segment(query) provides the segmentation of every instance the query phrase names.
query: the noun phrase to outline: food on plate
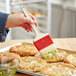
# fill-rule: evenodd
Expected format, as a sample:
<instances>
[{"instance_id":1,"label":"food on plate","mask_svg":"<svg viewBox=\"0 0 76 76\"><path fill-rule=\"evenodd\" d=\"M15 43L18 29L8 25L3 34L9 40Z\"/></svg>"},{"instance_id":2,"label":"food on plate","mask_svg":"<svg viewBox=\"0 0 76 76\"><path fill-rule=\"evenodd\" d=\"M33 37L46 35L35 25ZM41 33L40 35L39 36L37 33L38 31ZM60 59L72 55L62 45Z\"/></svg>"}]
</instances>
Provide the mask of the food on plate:
<instances>
[{"instance_id":1,"label":"food on plate","mask_svg":"<svg viewBox=\"0 0 76 76\"><path fill-rule=\"evenodd\" d=\"M43 59L44 59L39 52L38 53L33 56Z\"/></svg>"},{"instance_id":2,"label":"food on plate","mask_svg":"<svg viewBox=\"0 0 76 76\"><path fill-rule=\"evenodd\" d=\"M64 60L65 63L69 63L75 66L76 66L76 55L69 55L65 57Z\"/></svg>"},{"instance_id":3,"label":"food on plate","mask_svg":"<svg viewBox=\"0 0 76 76\"><path fill-rule=\"evenodd\" d=\"M52 55L46 58L43 58L40 53L39 53L34 56L42 58L47 62L58 62L63 61L64 57L68 54L66 52L62 50L58 50L58 53L55 55L54 56Z\"/></svg>"},{"instance_id":4,"label":"food on plate","mask_svg":"<svg viewBox=\"0 0 76 76\"><path fill-rule=\"evenodd\" d=\"M36 54L37 52L38 54L38 52L34 45L28 44L20 44L22 45L17 45L10 48L10 52L19 54L21 56L32 56Z\"/></svg>"},{"instance_id":5,"label":"food on plate","mask_svg":"<svg viewBox=\"0 0 76 76\"><path fill-rule=\"evenodd\" d=\"M58 62L63 61L64 57L68 54L64 51L60 50L58 50L58 53L56 55L49 57L45 59L47 62Z\"/></svg>"},{"instance_id":6,"label":"food on plate","mask_svg":"<svg viewBox=\"0 0 76 76\"><path fill-rule=\"evenodd\" d=\"M24 46L31 47L35 47L32 43L28 43L24 42L21 44Z\"/></svg>"},{"instance_id":7,"label":"food on plate","mask_svg":"<svg viewBox=\"0 0 76 76\"><path fill-rule=\"evenodd\" d=\"M19 55L15 53L5 52L0 52L0 56L3 55L4 56L13 57L17 59L19 59L20 56Z\"/></svg>"},{"instance_id":8,"label":"food on plate","mask_svg":"<svg viewBox=\"0 0 76 76\"><path fill-rule=\"evenodd\" d=\"M20 57L19 69L25 70L25 71L38 72L47 64L45 60L41 59L42 58L33 57L27 56L29 57Z\"/></svg>"},{"instance_id":9,"label":"food on plate","mask_svg":"<svg viewBox=\"0 0 76 76\"><path fill-rule=\"evenodd\" d=\"M62 62L58 62L60 63L50 63L50 64L45 66L40 72L42 74L49 76L71 76L75 74L76 74L76 69L73 65L64 63Z\"/></svg>"},{"instance_id":10,"label":"food on plate","mask_svg":"<svg viewBox=\"0 0 76 76\"><path fill-rule=\"evenodd\" d=\"M12 61L12 60L15 58L11 57L0 56L0 63L4 63Z\"/></svg>"},{"instance_id":11,"label":"food on plate","mask_svg":"<svg viewBox=\"0 0 76 76\"><path fill-rule=\"evenodd\" d=\"M18 54L6 52L0 52L0 63L3 62L9 62L16 58L17 59L19 59L20 56Z\"/></svg>"},{"instance_id":12,"label":"food on plate","mask_svg":"<svg viewBox=\"0 0 76 76\"><path fill-rule=\"evenodd\" d=\"M15 72L16 73L19 61L17 60L19 59L15 59L11 61L3 64L0 64L0 76L14 76Z\"/></svg>"}]
</instances>

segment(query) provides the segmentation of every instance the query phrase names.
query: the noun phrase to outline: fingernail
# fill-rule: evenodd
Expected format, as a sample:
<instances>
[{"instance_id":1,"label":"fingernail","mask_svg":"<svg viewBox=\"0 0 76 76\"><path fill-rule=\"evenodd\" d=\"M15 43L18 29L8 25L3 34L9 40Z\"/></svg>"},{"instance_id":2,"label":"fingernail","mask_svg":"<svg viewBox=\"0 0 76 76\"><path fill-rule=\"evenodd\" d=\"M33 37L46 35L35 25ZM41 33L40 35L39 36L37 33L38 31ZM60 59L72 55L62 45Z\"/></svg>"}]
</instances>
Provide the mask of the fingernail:
<instances>
[{"instance_id":1,"label":"fingernail","mask_svg":"<svg viewBox=\"0 0 76 76\"><path fill-rule=\"evenodd\" d=\"M33 29L31 27L30 31L31 29L31 33Z\"/></svg>"},{"instance_id":2,"label":"fingernail","mask_svg":"<svg viewBox=\"0 0 76 76\"><path fill-rule=\"evenodd\" d=\"M31 28L30 31L32 32Z\"/></svg>"},{"instance_id":3,"label":"fingernail","mask_svg":"<svg viewBox=\"0 0 76 76\"><path fill-rule=\"evenodd\" d=\"M28 29L27 32L29 32Z\"/></svg>"}]
</instances>

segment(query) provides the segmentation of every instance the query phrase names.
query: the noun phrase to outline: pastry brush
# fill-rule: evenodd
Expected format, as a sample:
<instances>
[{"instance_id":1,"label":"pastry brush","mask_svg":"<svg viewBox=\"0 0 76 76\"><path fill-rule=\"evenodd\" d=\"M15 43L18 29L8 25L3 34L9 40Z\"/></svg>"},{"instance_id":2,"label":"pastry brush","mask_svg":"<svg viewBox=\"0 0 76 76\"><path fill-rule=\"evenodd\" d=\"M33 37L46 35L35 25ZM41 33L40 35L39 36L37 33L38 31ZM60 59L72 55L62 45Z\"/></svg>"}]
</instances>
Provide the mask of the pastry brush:
<instances>
[{"instance_id":1,"label":"pastry brush","mask_svg":"<svg viewBox=\"0 0 76 76\"><path fill-rule=\"evenodd\" d=\"M58 52L58 51L54 45L54 44L51 38L48 33L44 34L39 31L38 29L39 28L34 25L36 24L31 24L32 27L35 32L36 36L34 40L33 41L34 44L38 51L40 51L41 55L45 58L51 57L57 54ZM27 9L22 5L21 8L23 12L26 17L32 20L31 16L29 14Z\"/></svg>"}]
</instances>

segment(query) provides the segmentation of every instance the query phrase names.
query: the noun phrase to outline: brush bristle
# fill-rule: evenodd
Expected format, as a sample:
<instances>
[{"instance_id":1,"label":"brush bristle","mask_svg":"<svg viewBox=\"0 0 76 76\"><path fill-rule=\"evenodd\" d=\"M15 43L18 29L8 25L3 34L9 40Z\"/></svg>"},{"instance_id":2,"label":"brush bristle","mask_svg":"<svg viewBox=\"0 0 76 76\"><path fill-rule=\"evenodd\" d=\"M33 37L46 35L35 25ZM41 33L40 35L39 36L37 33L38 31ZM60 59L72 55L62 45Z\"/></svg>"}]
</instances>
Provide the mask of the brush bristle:
<instances>
[{"instance_id":1,"label":"brush bristle","mask_svg":"<svg viewBox=\"0 0 76 76\"><path fill-rule=\"evenodd\" d=\"M58 51L53 44L53 42L50 36L48 35L46 35L46 36L34 42L34 44L38 50L39 52L40 50L40 52L42 56L42 57L47 58L49 58L57 54L58 52Z\"/></svg>"},{"instance_id":2,"label":"brush bristle","mask_svg":"<svg viewBox=\"0 0 76 76\"><path fill-rule=\"evenodd\" d=\"M47 58L49 58L56 55L58 52L58 51L55 47L54 45L51 45L41 50L40 52L42 56L42 57Z\"/></svg>"}]
</instances>

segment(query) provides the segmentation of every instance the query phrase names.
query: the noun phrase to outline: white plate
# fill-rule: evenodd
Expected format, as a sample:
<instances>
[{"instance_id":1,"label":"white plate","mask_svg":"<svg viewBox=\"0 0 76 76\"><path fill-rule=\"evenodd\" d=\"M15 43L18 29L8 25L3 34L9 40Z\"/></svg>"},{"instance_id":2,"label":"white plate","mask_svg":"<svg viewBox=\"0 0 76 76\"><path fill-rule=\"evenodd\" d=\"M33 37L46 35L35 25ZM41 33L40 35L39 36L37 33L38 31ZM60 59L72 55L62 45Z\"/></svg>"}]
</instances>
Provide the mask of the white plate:
<instances>
[{"instance_id":1,"label":"white plate","mask_svg":"<svg viewBox=\"0 0 76 76\"><path fill-rule=\"evenodd\" d=\"M38 73L26 71L19 69L16 71L18 72L30 75L37 76L45 76L47 75L43 75ZM8 51L11 47L16 45L20 45L22 43L17 43L15 44L10 46L0 49L0 52ZM76 76L76 74L74 75L71 76Z\"/></svg>"},{"instance_id":2,"label":"white plate","mask_svg":"<svg viewBox=\"0 0 76 76\"><path fill-rule=\"evenodd\" d=\"M26 71L19 69L16 71L18 72L30 75L37 76L47 76L45 75L44 75L37 73Z\"/></svg>"},{"instance_id":3,"label":"white plate","mask_svg":"<svg viewBox=\"0 0 76 76\"><path fill-rule=\"evenodd\" d=\"M19 45L22 43L17 43L15 44L14 44L10 46L0 49L0 52L3 52L9 50L12 46Z\"/></svg>"},{"instance_id":4,"label":"white plate","mask_svg":"<svg viewBox=\"0 0 76 76\"><path fill-rule=\"evenodd\" d=\"M18 72L30 75L37 76L46 76L44 75L40 75L42 74L32 72L26 71L19 69L16 71ZM17 43L15 44L10 46L0 49L0 52L4 52L9 50L12 46L19 45L22 43Z\"/></svg>"}]
</instances>

